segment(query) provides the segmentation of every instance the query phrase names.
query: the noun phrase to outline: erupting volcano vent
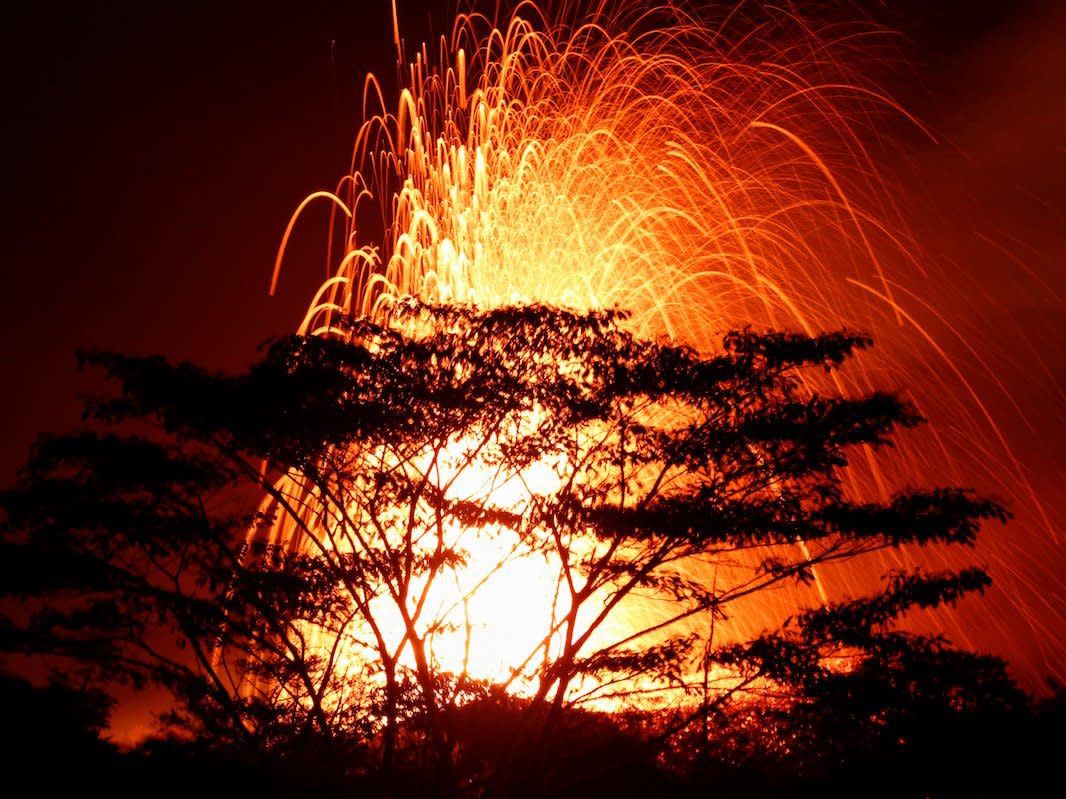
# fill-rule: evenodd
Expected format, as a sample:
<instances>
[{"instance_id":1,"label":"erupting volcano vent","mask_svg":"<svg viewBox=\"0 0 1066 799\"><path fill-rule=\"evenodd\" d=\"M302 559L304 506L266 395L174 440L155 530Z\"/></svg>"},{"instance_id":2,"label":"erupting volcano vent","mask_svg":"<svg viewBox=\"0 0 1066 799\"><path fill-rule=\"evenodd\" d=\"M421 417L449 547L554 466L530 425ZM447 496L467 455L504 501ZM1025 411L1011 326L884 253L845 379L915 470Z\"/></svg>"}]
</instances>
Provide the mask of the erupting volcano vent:
<instances>
[{"instance_id":1,"label":"erupting volcano vent","mask_svg":"<svg viewBox=\"0 0 1066 799\"><path fill-rule=\"evenodd\" d=\"M365 82L366 119L355 144L351 171L332 192L314 192L299 206L281 242L272 291L297 217L328 203L334 224L329 255L331 273L314 296L299 333L346 339L354 319L393 324L404 297L485 309L539 302L579 310L625 308L630 329L712 351L723 332L746 326L817 333L842 328L871 332L877 347L842 375L823 376L825 389L846 395L897 388L929 419L935 435L912 440L905 435L891 454L855 453L846 480L854 496L885 500L898 487L950 482L991 490L1027 513L1021 535L1049 539L1052 529L973 377L984 369L976 343L944 340L935 301L921 290L928 266L900 220L892 187L876 166L886 129L921 126L861 73L890 35L869 23L832 23L806 19L784 5L762 9L751 3L690 11L681 3L650 9L638 3L551 14L525 2L508 16L458 15L450 36L411 52L394 25L402 91L390 100L372 75ZM519 687L549 650L560 597L559 568L490 526L449 529L449 542L468 553L462 570L408 599L438 668ZM351 458L377 459L420 472L449 500L486 501L520 513L567 470L559 464L539 461L520 474L500 474L471 454L468 441L455 440L442 461L421 453L355 452ZM816 584L739 605L714 630L719 638L746 636L777 623L795 606L858 592L899 563L882 561L818 569ZM977 558L989 560L1009 599L991 604L990 616L926 618L959 643L992 646L997 633L1037 621L1029 599L1010 600L1009 547L993 542ZM652 627L661 612L655 595L630 601L603 635L624 639L631 628ZM298 473L277 484L310 529L325 523L320 499L307 493ZM314 546L294 518L283 514L259 539L295 549ZM404 660L404 623L383 610L383 634ZM688 575L710 585L728 577L696 560L683 567ZM385 240L369 240L358 222L380 215ZM915 550L909 561L936 564L940 553ZM680 625L706 635L707 621L688 619ZM321 546L342 546L327 530Z\"/></svg>"}]
</instances>

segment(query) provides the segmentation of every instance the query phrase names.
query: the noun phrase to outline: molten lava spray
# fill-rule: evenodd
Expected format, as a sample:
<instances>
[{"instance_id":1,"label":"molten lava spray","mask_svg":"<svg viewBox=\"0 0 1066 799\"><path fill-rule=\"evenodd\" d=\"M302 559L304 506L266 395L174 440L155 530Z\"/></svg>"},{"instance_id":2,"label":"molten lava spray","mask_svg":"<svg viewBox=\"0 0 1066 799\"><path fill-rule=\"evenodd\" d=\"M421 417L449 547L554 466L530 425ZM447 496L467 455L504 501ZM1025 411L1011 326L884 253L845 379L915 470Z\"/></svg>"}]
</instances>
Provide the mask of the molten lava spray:
<instances>
[{"instance_id":1,"label":"molten lava spray","mask_svg":"<svg viewBox=\"0 0 1066 799\"><path fill-rule=\"evenodd\" d=\"M1054 528L979 389L996 375L981 359L981 345L958 335L923 287L933 266L909 237L894 204L895 193L876 167L884 128L919 124L861 74L889 36L868 22L822 23L803 18L787 5L763 8L751 3L688 11L684 5L565 8L553 16L526 2L506 16L458 15L450 37L410 53L395 26L402 89L395 103L386 101L378 80L368 75L364 98L367 119L357 137L351 171L333 192L315 192L298 207L281 243L272 292L294 223L306 208L329 202L335 223L327 276L298 331L313 335L344 335L334 324L342 315L387 319L390 305L402 295L488 307L534 300L582 309L618 306L632 311L635 328L710 350L730 328L870 331L878 346L824 388L850 393L899 388L931 422L888 454L855 453L847 479L855 495L884 498L900 487L955 483L1003 498L1021 516L1009 535L1057 540ZM467 584L438 599L441 609L464 607L468 637L471 618L492 634L434 647L441 665L480 677L503 678L532 643L513 639L513 628L534 627L554 599L550 579L519 562L499 583L482 584L474 561ZM1002 651L1020 628L1045 648L1023 668L1045 674L1062 663L1062 603L1028 590L1008 544L989 539L974 559L989 563L1000 592L996 603L972 600L963 612L944 612L912 623L943 632L958 644ZM906 552L818 572L822 597L863 593L890 567L939 563L939 552ZM778 622L798 598L778 595L733 615L730 635L749 635ZM369 212L380 214L385 240L373 244L356 225ZM506 541L475 549L489 565L506 556ZM508 590L524 594L519 624L507 602ZM296 534L282 519L272 540L290 542ZM472 662L479 643L487 654Z\"/></svg>"}]
</instances>

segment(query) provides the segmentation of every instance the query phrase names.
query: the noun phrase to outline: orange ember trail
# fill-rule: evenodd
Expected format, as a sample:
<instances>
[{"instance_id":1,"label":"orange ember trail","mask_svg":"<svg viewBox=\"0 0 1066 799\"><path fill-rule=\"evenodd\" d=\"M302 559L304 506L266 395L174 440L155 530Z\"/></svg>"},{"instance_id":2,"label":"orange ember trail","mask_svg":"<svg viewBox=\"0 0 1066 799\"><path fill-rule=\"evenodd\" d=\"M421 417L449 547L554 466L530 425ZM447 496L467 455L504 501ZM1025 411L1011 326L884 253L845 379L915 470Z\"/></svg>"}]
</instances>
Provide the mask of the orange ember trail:
<instances>
[{"instance_id":1,"label":"orange ember trail","mask_svg":"<svg viewBox=\"0 0 1066 799\"><path fill-rule=\"evenodd\" d=\"M1060 534L1013 450L997 408L1010 393L986 358L986 342L963 334L929 292L948 281L903 225L894 188L878 169L879 129L903 123L926 136L919 122L863 76L862 64L891 34L866 22L812 23L785 6L763 9L751 3L689 12L681 3L654 8L628 1L621 10L580 12L569 6L553 17L529 2L498 18L460 13L449 37L409 52L393 14L403 90L390 102L373 75L364 84L365 121L356 140L351 169L333 191L315 191L298 207L283 237L271 285L273 293L295 223L301 215L327 203L334 222L327 277L315 295L298 332L318 336L345 335L335 323L352 315L388 320L390 307L402 296L488 307L536 301L582 309L620 307L633 311L632 323L642 334L667 336L709 350L726 330L746 326L816 332L844 328L871 332L877 347L826 388L849 394L899 388L931 424L878 459L856 455L847 478L855 495L882 498L897 487L954 482L1002 498L1019 517L1006 534L989 533L972 560L991 565L995 596L912 620L917 629L941 631L958 644L1006 654L1033 684L1045 675L1063 677L1064 602L1031 586L1033 570L1018 559L1020 539L1055 548ZM544 561L514 556L506 537L457 528L449 534L472 554L456 585L433 587L422 623L438 666L522 688L540 646L547 657L558 574ZM753 635L804 603L861 593L892 567L944 562L938 551L908 551L903 565L889 558L820 570L816 592L783 593L745 605L714 633L725 637ZM457 498L508 497L517 510L532 493L550 487L552 464L520 476L434 465L435 479ZM630 604L611 636L655 622L655 598ZM369 211L380 214L386 234L382 242L367 241L356 222ZM271 542L306 547L291 521L282 519L269 534ZM294 474L278 486L297 500L303 489ZM694 561L688 571L709 583L719 577ZM1024 651L1011 647L1020 630L1035 644ZM401 648L400 624L387 632Z\"/></svg>"}]
</instances>

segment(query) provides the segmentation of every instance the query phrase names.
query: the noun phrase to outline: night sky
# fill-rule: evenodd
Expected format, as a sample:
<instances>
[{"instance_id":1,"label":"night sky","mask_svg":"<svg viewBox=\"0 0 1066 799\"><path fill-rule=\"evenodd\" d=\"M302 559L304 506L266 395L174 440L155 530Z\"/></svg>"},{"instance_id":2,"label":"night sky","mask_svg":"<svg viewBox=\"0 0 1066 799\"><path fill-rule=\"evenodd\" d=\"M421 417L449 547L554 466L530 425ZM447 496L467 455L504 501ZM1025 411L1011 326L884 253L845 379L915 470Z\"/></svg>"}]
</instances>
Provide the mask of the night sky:
<instances>
[{"instance_id":1,"label":"night sky","mask_svg":"<svg viewBox=\"0 0 1066 799\"><path fill-rule=\"evenodd\" d=\"M156 4L126 1L71 4L73 9L37 3L2 29L4 215L0 219L0 335L4 344L3 390L0 394L0 483L9 483L38 431L69 429L78 419L77 393L95 384L75 369L74 350L95 347L189 359L214 368L237 369L249 362L263 339L293 331L324 272L325 205L301 222L275 298L266 296L275 253L289 215L308 192L332 188L349 166L364 73L395 74L389 0ZM1066 393L1066 235L1066 6L1056 1L866 0L859 8L900 31L901 61L877 78L936 134L937 143L919 138L885 169L900 186L901 204L925 255L959 275L951 291L928 299L943 307L959 330L985 345L1017 408L1004 398L991 402L1061 535L1066 511ZM398 2L401 27L410 43L449 30L448 0ZM1062 581L1053 577L1036 588L1060 614L1065 607ZM1066 566L1059 542L1048 536L1032 557ZM1035 647L1027 656L1037 671L1055 668Z\"/></svg>"}]
</instances>

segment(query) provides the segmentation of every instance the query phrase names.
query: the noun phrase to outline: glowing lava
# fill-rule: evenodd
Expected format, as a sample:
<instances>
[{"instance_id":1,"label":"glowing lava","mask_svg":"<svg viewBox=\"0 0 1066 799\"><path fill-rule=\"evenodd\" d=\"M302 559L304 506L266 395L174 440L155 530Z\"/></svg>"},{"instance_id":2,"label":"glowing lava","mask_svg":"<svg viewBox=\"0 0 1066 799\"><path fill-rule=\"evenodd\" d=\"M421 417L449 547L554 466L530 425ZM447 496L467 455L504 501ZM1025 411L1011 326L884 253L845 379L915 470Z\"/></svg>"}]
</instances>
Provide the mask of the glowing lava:
<instances>
[{"instance_id":1,"label":"glowing lava","mask_svg":"<svg viewBox=\"0 0 1066 799\"><path fill-rule=\"evenodd\" d=\"M816 26L787 10L741 5L690 13L677 5L653 9L628 3L581 18L573 10L552 21L530 3L501 20L462 14L438 52L423 45L409 60L396 30L404 86L394 110L388 112L378 81L368 75L364 105L381 108L360 128L350 172L333 192L316 192L300 205L282 240L272 290L297 216L321 201L332 203L340 249L299 330L312 335L346 335L334 324L342 315L388 319L390 305L403 295L488 306L535 300L580 308L619 306L634 311L633 324L645 334L666 334L708 348L727 329L746 325L819 331L844 327L872 331L879 348L835 388L846 393L907 384L908 396L931 421L940 447L931 450L904 439L891 462L857 459L848 479L857 495L885 496L886 487L955 480L1033 502L1031 488L962 364L930 330L936 313L916 289L923 273L876 166L875 131L887 121L917 123L860 75L865 52L888 34L865 23ZM525 557L499 568L510 552L505 537L453 529L469 554L457 585L433 587L423 629L440 666L477 677L506 680L546 643L559 576L550 565ZM459 493L513 491L516 510L524 497L514 474L495 482L472 466L460 481L437 475ZM752 606L731 622L733 635L749 634L774 623L796 600ZM881 562L865 569L821 573L822 589L833 593L862 588L892 564ZM364 240L355 224L362 206L379 209L387 235L380 247ZM270 540L305 547L290 521L281 518ZM978 442L973 458L955 454L961 442ZM299 480L283 480L283 491L299 497ZM966 629L954 627L950 636L968 644ZM655 614L652 602L629 613ZM400 628L389 633L402 649Z\"/></svg>"}]
</instances>

